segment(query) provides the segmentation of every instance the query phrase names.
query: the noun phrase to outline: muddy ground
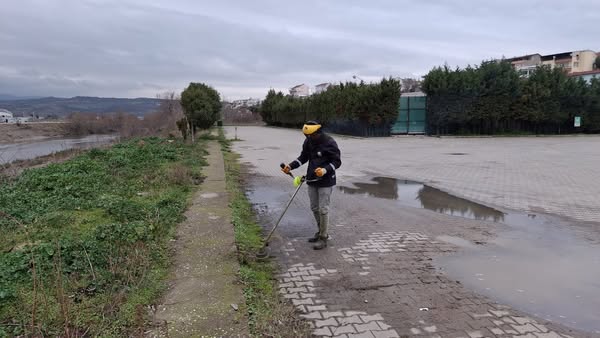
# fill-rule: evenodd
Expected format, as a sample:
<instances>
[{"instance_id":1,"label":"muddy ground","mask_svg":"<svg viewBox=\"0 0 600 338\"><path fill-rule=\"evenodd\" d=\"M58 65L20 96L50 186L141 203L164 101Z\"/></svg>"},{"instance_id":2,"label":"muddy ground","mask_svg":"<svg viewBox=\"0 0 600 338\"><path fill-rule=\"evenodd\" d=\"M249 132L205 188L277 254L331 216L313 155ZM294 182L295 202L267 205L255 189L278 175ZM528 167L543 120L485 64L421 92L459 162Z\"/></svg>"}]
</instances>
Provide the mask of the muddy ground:
<instances>
[{"instance_id":1,"label":"muddy ground","mask_svg":"<svg viewBox=\"0 0 600 338\"><path fill-rule=\"evenodd\" d=\"M24 123L19 125L15 124L0 124L0 144L22 142L34 141L46 138L53 138L66 136L64 129L64 123L56 122L39 123Z\"/></svg>"}]
</instances>

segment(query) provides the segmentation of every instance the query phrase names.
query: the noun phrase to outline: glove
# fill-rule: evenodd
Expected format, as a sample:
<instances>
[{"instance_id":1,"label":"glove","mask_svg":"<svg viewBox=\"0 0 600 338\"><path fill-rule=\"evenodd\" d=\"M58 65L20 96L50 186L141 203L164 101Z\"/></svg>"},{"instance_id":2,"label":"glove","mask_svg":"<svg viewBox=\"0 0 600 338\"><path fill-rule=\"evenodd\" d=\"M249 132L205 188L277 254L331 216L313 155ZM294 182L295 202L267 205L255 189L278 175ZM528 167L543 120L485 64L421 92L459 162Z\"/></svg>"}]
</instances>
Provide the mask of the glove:
<instances>
[{"instance_id":1,"label":"glove","mask_svg":"<svg viewBox=\"0 0 600 338\"><path fill-rule=\"evenodd\" d=\"M324 168L318 167L320 168L315 169L315 174L319 177L323 177L327 172L328 171Z\"/></svg>"},{"instance_id":2,"label":"glove","mask_svg":"<svg viewBox=\"0 0 600 338\"><path fill-rule=\"evenodd\" d=\"M281 171L286 174L288 174L292 171L291 167L287 164L281 168Z\"/></svg>"}]
</instances>

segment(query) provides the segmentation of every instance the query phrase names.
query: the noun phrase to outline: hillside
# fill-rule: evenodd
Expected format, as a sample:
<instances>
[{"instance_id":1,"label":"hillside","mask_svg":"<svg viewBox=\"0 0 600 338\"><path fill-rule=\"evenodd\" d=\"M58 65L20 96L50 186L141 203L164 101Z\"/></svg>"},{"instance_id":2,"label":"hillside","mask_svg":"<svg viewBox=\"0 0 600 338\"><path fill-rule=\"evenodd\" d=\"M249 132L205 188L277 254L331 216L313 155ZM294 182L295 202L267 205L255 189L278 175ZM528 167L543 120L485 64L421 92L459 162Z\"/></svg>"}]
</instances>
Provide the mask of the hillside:
<instances>
[{"instance_id":1,"label":"hillside","mask_svg":"<svg viewBox=\"0 0 600 338\"><path fill-rule=\"evenodd\" d=\"M124 112L139 115L144 115L156 111L160 103L160 99L148 98L136 98L132 99L120 98L83 97L79 96L71 98L63 98L49 97L33 99L0 100L0 108L7 109L17 116L36 114L40 116L55 116L62 117L74 112L84 112L103 113Z\"/></svg>"},{"instance_id":2,"label":"hillside","mask_svg":"<svg viewBox=\"0 0 600 338\"><path fill-rule=\"evenodd\" d=\"M6 100L4 101L20 100L35 99L42 98L39 96L18 96L7 94L0 93L0 101Z\"/></svg>"}]
</instances>

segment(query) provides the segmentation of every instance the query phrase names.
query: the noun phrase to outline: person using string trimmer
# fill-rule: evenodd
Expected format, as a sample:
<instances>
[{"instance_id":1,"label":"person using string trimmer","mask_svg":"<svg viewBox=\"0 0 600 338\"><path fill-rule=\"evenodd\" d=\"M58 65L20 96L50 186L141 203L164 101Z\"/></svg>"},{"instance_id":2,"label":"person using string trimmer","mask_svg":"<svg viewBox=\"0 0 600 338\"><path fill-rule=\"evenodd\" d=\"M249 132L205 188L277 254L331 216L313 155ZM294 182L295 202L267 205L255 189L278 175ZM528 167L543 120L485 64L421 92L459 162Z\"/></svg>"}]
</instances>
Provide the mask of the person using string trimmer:
<instances>
[{"instance_id":1,"label":"person using string trimmer","mask_svg":"<svg viewBox=\"0 0 600 338\"><path fill-rule=\"evenodd\" d=\"M308 167L306 177L311 208L318 226L318 231L308 241L314 244L313 249L320 250L327 247L330 198L333 188L336 184L336 171L341 165L341 156L340 151L336 142L331 136L323 133L321 124L315 121L308 121L304 125L302 130L306 138L303 144L301 154L295 161L283 166L282 171L286 174L308 162Z\"/></svg>"}]
</instances>

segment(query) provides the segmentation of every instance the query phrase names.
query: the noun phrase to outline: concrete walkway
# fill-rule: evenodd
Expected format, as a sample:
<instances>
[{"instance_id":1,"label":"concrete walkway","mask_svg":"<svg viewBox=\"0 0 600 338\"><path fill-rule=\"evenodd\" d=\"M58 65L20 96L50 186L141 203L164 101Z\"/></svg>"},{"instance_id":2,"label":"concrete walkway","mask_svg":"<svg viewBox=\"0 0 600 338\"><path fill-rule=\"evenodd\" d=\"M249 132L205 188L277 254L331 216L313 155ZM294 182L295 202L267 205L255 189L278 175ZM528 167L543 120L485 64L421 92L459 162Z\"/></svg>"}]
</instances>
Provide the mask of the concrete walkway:
<instances>
[{"instance_id":1,"label":"concrete walkway","mask_svg":"<svg viewBox=\"0 0 600 338\"><path fill-rule=\"evenodd\" d=\"M149 337L179 337L248 336L248 328L242 288L237 279L239 267L237 259L228 196L226 189L223 157L218 143L213 141L208 144L208 166L202 171L206 178L201 187L193 196L192 204L185 214L186 220L179 225L174 245L175 253L173 270L171 274L170 286L160 305L157 306L154 321L158 328L150 333Z\"/></svg>"}]
</instances>

